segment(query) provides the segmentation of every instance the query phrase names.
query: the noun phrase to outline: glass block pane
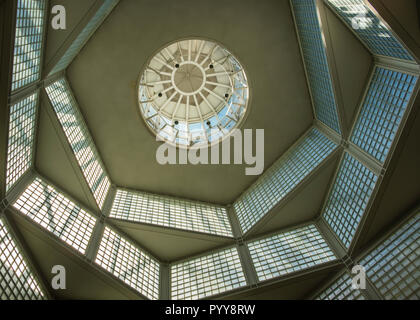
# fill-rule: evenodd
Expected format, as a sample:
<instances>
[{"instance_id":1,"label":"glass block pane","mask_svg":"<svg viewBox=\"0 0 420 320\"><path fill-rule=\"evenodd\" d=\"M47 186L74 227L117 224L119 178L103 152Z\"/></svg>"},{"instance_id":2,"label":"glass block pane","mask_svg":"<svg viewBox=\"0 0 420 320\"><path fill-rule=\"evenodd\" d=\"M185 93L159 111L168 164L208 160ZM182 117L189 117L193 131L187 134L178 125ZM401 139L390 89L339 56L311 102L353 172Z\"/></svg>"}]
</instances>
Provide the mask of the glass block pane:
<instances>
[{"instance_id":1,"label":"glass block pane","mask_svg":"<svg viewBox=\"0 0 420 320\"><path fill-rule=\"evenodd\" d=\"M367 95L363 103L362 109L352 134L351 141L380 161L384 162L387 156L412 94L417 81L418 77L407 74L378 67L376 67L371 81L369 87Z\"/></svg>"},{"instance_id":2,"label":"glass block pane","mask_svg":"<svg viewBox=\"0 0 420 320\"><path fill-rule=\"evenodd\" d=\"M326 0L336 12L342 17L349 27L353 29L354 31L369 49L373 54L413 61L415 61L398 40L394 37L390 31L381 21L365 4L363 0Z\"/></svg>"},{"instance_id":3,"label":"glass block pane","mask_svg":"<svg viewBox=\"0 0 420 320\"><path fill-rule=\"evenodd\" d=\"M170 227L231 237L233 236L226 209L222 207L199 202L182 200L175 198L140 192L135 192L118 189L111 210L110 217L125 220Z\"/></svg>"},{"instance_id":4,"label":"glass block pane","mask_svg":"<svg viewBox=\"0 0 420 320\"><path fill-rule=\"evenodd\" d=\"M120 0L105 0L104 2L88 23L78 35L74 41L69 47L61 58L48 75L51 75L55 73L66 69L83 47L95 31L100 25Z\"/></svg>"},{"instance_id":5,"label":"glass block pane","mask_svg":"<svg viewBox=\"0 0 420 320\"><path fill-rule=\"evenodd\" d=\"M379 292L385 299L406 300L420 300L420 213L417 214L365 256L359 263L365 267L367 276L377 288Z\"/></svg>"},{"instance_id":6,"label":"glass block pane","mask_svg":"<svg viewBox=\"0 0 420 320\"><path fill-rule=\"evenodd\" d=\"M328 66L326 53L323 40L323 35L320 28L315 0L292 0L291 2L297 28L304 61L306 68L308 80L315 110L316 117L325 124L340 134L341 132L338 118L335 98L333 90L332 83Z\"/></svg>"},{"instance_id":7,"label":"glass block pane","mask_svg":"<svg viewBox=\"0 0 420 320\"><path fill-rule=\"evenodd\" d=\"M81 169L99 207L101 209L110 186L110 181L105 171L104 167L87 127L79 110L77 104L70 91L70 88L64 77L46 87L46 91L56 114Z\"/></svg>"},{"instance_id":8,"label":"glass block pane","mask_svg":"<svg viewBox=\"0 0 420 320\"><path fill-rule=\"evenodd\" d=\"M0 300L39 300L46 299L41 289L38 281L33 274L25 261L25 259L8 229L8 227L1 217L0 220Z\"/></svg>"},{"instance_id":9,"label":"glass block pane","mask_svg":"<svg viewBox=\"0 0 420 320\"><path fill-rule=\"evenodd\" d=\"M38 176L25 190L15 202L13 206L22 213L26 215L38 224L83 254L85 253L91 235L96 222L96 218L77 205Z\"/></svg>"},{"instance_id":10,"label":"glass block pane","mask_svg":"<svg viewBox=\"0 0 420 320\"><path fill-rule=\"evenodd\" d=\"M278 160L247 190L236 200L233 206L237 215L243 232L247 231L255 224L290 192L308 175L329 155L334 151L336 147L335 143L331 141L320 132L314 128L296 145L290 149Z\"/></svg>"},{"instance_id":11,"label":"glass block pane","mask_svg":"<svg viewBox=\"0 0 420 320\"><path fill-rule=\"evenodd\" d=\"M238 252L236 248L230 248L180 263L171 266L171 298L175 300L191 300L200 299L238 288L246 285L245 277L242 268Z\"/></svg>"},{"instance_id":12,"label":"glass block pane","mask_svg":"<svg viewBox=\"0 0 420 320\"><path fill-rule=\"evenodd\" d=\"M316 297L316 300L365 300L365 298L362 294L360 290L352 289L352 279L350 275L346 272L336 280L331 283L325 290Z\"/></svg>"},{"instance_id":13,"label":"glass block pane","mask_svg":"<svg viewBox=\"0 0 420 320\"><path fill-rule=\"evenodd\" d=\"M349 248L351 242L376 184L377 176L361 163L355 159L350 155L346 153L340 165L339 171L335 180L331 191L328 197L322 216L330 226L345 246Z\"/></svg>"},{"instance_id":14,"label":"glass block pane","mask_svg":"<svg viewBox=\"0 0 420 320\"><path fill-rule=\"evenodd\" d=\"M44 28L44 16L46 7L45 0L17 0L17 11L15 37L13 58L12 91L13 91L33 82L40 78L40 71L42 48L42 44Z\"/></svg>"},{"instance_id":15,"label":"glass block pane","mask_svg":"<svg viewBox=\"0 0 420 320\"><path fill-rule=\"evenodd\" d=\"M248 247L258 276L259 281L262 281L309 268L324 263L337 259L314 225L309 225L291 231L282 233L248 243Z\"/></svg>"},{"instance_id":16,"label":"glass block pane","mask_svg":"<svg viewBox=\"0 0 420 320\"><path fill-rule=\"evenodd\" d=\"M139 249L113 230L105 226L104 233L98 251L95 262L103 268L114 275L125 283L139 292L149 299L159 299L159 277L160 267L158 262L150 256Z\"/></svg>"},{"instance_id":17,"label":"glass block pane","mask_svg":"<svg viewBox=\"0 0 420 320\"><path fill-rule=\"evenodd\" d=\"M7 159L6 191L10 189L17 180L31 167L34 149L35 129L37 109L38 99L38 91L30 96L10 106L9 125Z\"/></svg>"}]
</instances>

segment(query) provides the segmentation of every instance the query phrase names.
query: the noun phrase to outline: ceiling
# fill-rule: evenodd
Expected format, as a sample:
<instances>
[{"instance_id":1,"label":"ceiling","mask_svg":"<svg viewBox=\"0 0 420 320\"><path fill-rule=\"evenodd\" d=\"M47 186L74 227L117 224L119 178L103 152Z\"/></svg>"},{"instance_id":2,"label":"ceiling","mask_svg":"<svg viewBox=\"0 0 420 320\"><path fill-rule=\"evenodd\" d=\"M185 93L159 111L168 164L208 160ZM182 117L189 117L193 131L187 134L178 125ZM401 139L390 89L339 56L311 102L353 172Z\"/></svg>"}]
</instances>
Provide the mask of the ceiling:
<instances>
[{"instance_id":1,"label":"ceiling","mask_svg":"<svg viewBox=\"0 0 420 320\"><path fill-rule=\"evenodd\" d=\"M242 128L265 130L264 163L266 169L283 154L313 123L314 117L295 29L288 0L216 0L212 1L170 0L121 0L66 70L67 77L98 150L113 183L121 187L225 205L229 205L259 177L245 175L245 165L159 165L154 158L158 144L144 123L138 110L136 84L140 73L146 62L159 48L175 40L190 37L204 37L221 43L237 57L246 70L250 87L250 111ZM359 253L403 217L420 199L418 138L420 134L420 99L418 98L378 196L371 210L365 229L355 250ZM138 294L65 248L23 217L17 214L11 216L44 278L50 281L52 265L63 264L69 271L69 290L57 291L55 299L139 299ZM46 95L42 94L41 98L37 137L35 168L38 172L93 212L98 212L96 203L67 143L57 119L50 113ZM363 95L373 63L371 55L334 13L325 9L343 101L345 125L351 126ZM169 262L235 243L230 239L110 219L111 223L126 236L146 249L162 261ZM342 151L338 151L297 190L282 207L277 207L249 234L252 238L315 219L318 215L337 167ZM330 267L293 279L244 292L235 292L224 298L239 299L286 299L305 298L339 271L337 266ZM50 5L65 4L67 12L67 30L57 32L48 27L45 51L45 65L52 61L78 28L95 5L95 0L51 0ZM381 0L400 22L403 28L420 44L418 17L413 15L415 0L407 1L407 7L390 0Z\"/></svg>"}]
</instances>

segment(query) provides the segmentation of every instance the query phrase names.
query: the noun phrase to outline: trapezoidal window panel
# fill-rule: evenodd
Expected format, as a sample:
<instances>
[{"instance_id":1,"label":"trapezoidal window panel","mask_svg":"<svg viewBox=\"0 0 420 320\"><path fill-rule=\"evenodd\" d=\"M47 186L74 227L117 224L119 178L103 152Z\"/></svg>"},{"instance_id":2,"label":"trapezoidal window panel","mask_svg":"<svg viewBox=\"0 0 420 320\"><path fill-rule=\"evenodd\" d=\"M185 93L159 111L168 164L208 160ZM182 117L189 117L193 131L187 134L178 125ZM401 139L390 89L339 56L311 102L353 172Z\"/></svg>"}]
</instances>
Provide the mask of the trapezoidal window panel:
<instances>
[{"instance_id":1,"label":"trapezoidal window panel","mask_svg":"<svg viewBox=\"0 0 420 320\"><path fill-rule=\"evenodd\" d=\"M39 79L41 71L41 65L42 47L44 28L44 17L46 10L46 0L17 0L17 8L15 34L13 58L13 65L11 90L14 91L31 83Z\"/></svg>"},{"instance_id":2,"label":"trapezoidal window panel","mask_svg":"<svg viewBox=\"0 0 420 320\"><path fill-rule=\"evenodd\" d=\"M330 6L345 22L349 28L353 30L365 45L373 54L378 55L396 58L403 60L414 61L413 57L409 53L381 20L370 8L366 5L364 0L325 0Z\"/></svg>"},{"instance_id":3,"label":"trapezoidal window panel","mask_svg":"<svg viewBox=\"0 0 420 320\"><path fill-rule=\"evenodd\" d=\"M418 213L395 232L362 258L359 264L365 267L367 276L385 299L410 300L420 300L420 258L419 254L420 250L420 213Z\"/></svg>"},{"instance_id":4,"label":"trapezoidal window panel","mask_svg":"<svg viewBox=\"0 0 420 320\"><path fill-rule=\"evenodd\" d=\"M341 241L346 248L349 248L355 234L357 228L366 209L377 181L377 176L360 162L346 152L341 163L336 177L331 190L328 196L322 215L323 218Z\"/></svg>"},{"instance_id":5,"label":"trapezoidal window panel","mask_svg":"<svg viewBox=\"0 0 420 320\"><path fill-rule=\"evenodd\" d=\"M176 300L192 300L201 299L212 296L238 288L242 287L247 285L244 273L242 267L238 251L236 247L232 247L203 256L179 263L177 263L171 266L171 299Z\"/></svg>"},{"instance_id":6,"label":"trapezoidal window panel","mask_svg":"<svg viewBox=\"0 0 420 320\"><path fill-rule=\"evenodd\" d=\"M346 271L329 285L326 289L321 292L315 299L318 300L365 300L365 298L359 289L352 289L352 279L349 273Z\"/></svg>"},{"instance_id":7,"label":"trapezoidal window panel","mask_svg":"<svg viewBox=\"0 0 420 320\"><path fill-rule=\"evenodd\" d=\"M36 177L30 185L25 190L13 204L12 206L31 219L37 224L44 228L81 253L84 254L88 245L94 227L96 222L96 218L73 202L53 187L39 177Z\"/></svg>"},{"instance_id":8,"label":"trapezoidal window panel","mask_svg":"<svg viewBox=\"0 0 420 320\"><path fill-rule=\"evenodd\" d=\"M361 112L357 120L350 140L383 164L386 159L410 100L416 84L418 77L404 73L395 71L380 67L375 67L374 73L369 85L368 91L362 106Z\"/></svg>"},{"instance_id":9,"label":"trapezoidal window panel","mask_svg":"<svg viewBox=\"0 0 420 320\"><path fill-rule=\"evenodd\" d=\"M155 300L159 298L159 283L160 265L156 260L146 253L139 249L109 227L105 227L104 232L99 247L95 261L97 264L146 297Z\"/></svg>"},{"instance_id":10,"label":"trapezoidal window panel","mask_svg":"<svg viewBox=\"0 0 420 320\"><path fill-rule=\"evenodd\" d=\"M249 250L259 281L263 281L313 267L317 265L332 261L336 259L335 255L314 225L309 225L297 229L247 243Z\"/></svg>"},{"instance_id":11,"label":"trapezoidal window panel","mask_svg":"<svg viewBox=\"0 0 420 320\"><path fill-rule=\"evenodd\" d=\"M36 121L38 102L38 92L36 92L31 95L10 106L7 156L6 183L6 191L8 191L23 174L32 166L33 160Z\"/></svg>"},{"instance_id":12,"label":"trapezoidal window panel","mask_svg":"<svg viewBox=\"0 0 420 320\"><path fill-rule=\"evenodd\" d=\"M105 0L102 5L83 29L62 56L57 63L49 73L49 76L53 74L61 71L66 69L70 64L86 43L112 10L118 4L119 0Z\"/></svg>"},{"instance_id":13,"label":"trapezoidal window panel","mask_svg":"<svg viewBox=\"0 0 420 320\"><path fill-rule=\"evenodd\" d=\"M163 196L141 192L136 192L118 189L110 213L111 218L163 226L230 237L234 237L233 236L226 208L200 202L183 200L171 197Z\"/></svg>"},{"instance_id":14,"label":"trapezoidal window panel","mask_svg":"<svg viewBox=\"0 0 420 320\"><path fill-rule=\"evenodd\" d=\"M89 187L99 207L102 208L111 183L100 158L82 115L74 98L71 93L70 88L66 80L63 78L45 87L45 89L55 112L79 165Z\"/></svg>"},{"instance_id":15,"label":"trapezoidal window panel","mask_svg":"<svg viewBox=\"0 0 420 320\"><path fill-rule=\"evenodd\" d=\"M278 160L247 190L234 202L233 206L237 215L243 233L245 233L251 228L260 220L303 180L307 176L325 160L336 148L336 144L323 135L318 129L314 128L295 145L291 148Z\"/></svg>"},{"instance_id":16,"label":"trapezoidal window panel","mask_svg":"<svg viewBox=\"0 0 420 320\"><path fill-rule=\"evenodd\" d=\"M41 300L46 298L42 290L38 281L28 266L20 249L13 238L5 221L0 216L0 300Z\"/></svg>"},{"instance_id":17,"label":"trapezoidal window panel","mask_svg":"<svg viewBox=\"0 0 420 320\"><path fill-rule=\"evenodd\" d=\"M323 40L323 35L320 26L318 14L315 0L291 0L291 4L294 15L302 53L314 106L316 118L341 135L341 133L335 97L328 65L326 51Z\"/></svg>"}]
</instances>

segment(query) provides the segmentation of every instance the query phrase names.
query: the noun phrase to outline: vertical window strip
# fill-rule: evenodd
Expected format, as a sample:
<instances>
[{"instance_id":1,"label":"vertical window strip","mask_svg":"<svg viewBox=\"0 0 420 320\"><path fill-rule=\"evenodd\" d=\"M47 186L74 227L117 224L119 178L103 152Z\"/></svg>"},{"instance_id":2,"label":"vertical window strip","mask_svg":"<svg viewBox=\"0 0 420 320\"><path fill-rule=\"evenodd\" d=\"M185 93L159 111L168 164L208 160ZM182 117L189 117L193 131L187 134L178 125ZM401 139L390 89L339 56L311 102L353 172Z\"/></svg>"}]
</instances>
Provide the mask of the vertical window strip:
<instances>
[{"instance_id":1,"label":"vertical window strip","mask_svg":"<svg viewBox=\"0 0 420 320\"><path fill-rule=\"evenodd\" d=\"M383 163L386 159L395 137L414 90L418 77L411 75L379 67L376 67L365 99L363 103L361 112L358 118L352 134L351 141L378 160Z\"/></svg>"},{"instance_id":2,"label":"vertical window strip","mask_svg":"<svg viewBox=\"0 0 420 320\"><path fill-rule=\"evenodd\" d=\"M160 266L158 262L150 256L139 249L114 231L106 226L101 241L95 261L97 264L146 297L155 300L159 298L159 278Z\"/></svg>"},{"instance_id":3,"label":"vertical window strip","mask_svg":"<svg viewBox=\"0 0 420 320\"><path fill-rule=\"evenodd\" d=\"M328 245L314 225L309 225L304 227L248 243L250 254L258 276L259 282L309 268L324 263L337 259Z\"/></svg>"},{"instance_id":4,"label":"vertical window strip","mask_svg":"<svg viewBox=\"0 0 420 320\"><path fill-rule=\"evenodd\" d=\"M37 92L10 106L7 157L6 184L6 191L8 191L15 183L32 165L34 147L36 118L38 99L38 92Z\"/></svg>"},{"instance_id":5,"label":"vertical window strip","mask_svg":"<svg viewBox=\"0 0 420 320\"><path fill-rule=\"evenodd\" d=\"M49 75L59 72L67 68L86 43L90 38L95 31L106 18L108 15L117 4L120 0L105 0L105 1L85 27L80 33L74 41L69 47L61 58L51 71Z\"/></svg>"},{"instance_id":6,"label":"vertical window strip","mask_svg":"<svg viewBox=\"0 0 420 320\"><path fill-rule=\"evenodd\" d=\"M44 27L44 16L46 8L45 0L17 0L17 6L16 25L15 34L13 60L13 66L11 90L14 91L39 79L41 70L40 69L41 64L42 46Z\"/></svg>"},{"instance_id":7,"label":"vertical window strip","mask_svg":"<svg viewBox=\"0 0 420 320\"><path fill-rule=\"evenodd\" d=\"M335 150L337 146L314 127L301 141L278 160L246 191L240 197L233 205L244 234L246 232L260 220L277 204L289 193L326 158Z\"/></svg>"},{"instance_id":8,"label":"vertical window strip","mask_svg":"<svg viewBox=\"0 0 420 320\"><path fill-rule=\"evenodd\" d=\"M90 134L71 92L66 80L63 78L46 87L46 91L50 100L54 110L63 129L80 167L97 203L100 209L102 207L111 184Z\"/></svg>"},{"instance_id":9,"label":"vertical window strip","mask_svg":"<svg viewBox=\"0 0 420 320\"><path fill-rule=\"evenodd\" d=\"M25 190L15 202L12 206L38 224L81 253L84 254L88 245L92 232L96 222L96 218L67 198L48 183L37 177Z\"/></svg>"},{"instance_id":10,"label":"vertical window strip","mask_svg":"<svg viewBox=\"0 0 420 320\"><path fill-rule=\"evenodd\" d=\"M192 300L201 299L228 291L241 287L246 286L246 281L237 249L235 247L226 249L204 256L176 264L171 266L171 298L175 300Z\"/></svg>"},{"instance_id":11,"label":"vertical window strip","mask_svg":"<svg viewBox=\"0 0 420 320\"><path fill-rule=\"evenodd\" d=\"M9 231L8 227L2 218L0 218L0 300L42 300L46 298L42 291L38 281L28 266L23 255Z\"/></svg>"},{"instance_id":12,"label":"vertical window strip","mask_svg":"<svg viewBox=\"0 0 420 320\"><path fill-rule=\"evenodd\" d=\"M420 213L417 214L390 236L381 243L364 257L359 264L365 267L367 276L385 299L406 300L420 300L420 258L419 254L420 248Z\"/></svg>"},{"instance_id":13,"label":"vertical window strip","mask_svg":"<svg viewBox=\"0 0 420 320\"><path fill-rule=\"evenodd\" d=\"M365 298L359 289L352 289L352 279L348 272L346 272L334 281L323 291L314 299L319 300L365 300Z\"/></svg>"},{"instance_id":14,"label":"vertical window strip","mask_svg":"<svg viewBox=\"0 0 420 320\"><path fill-rule=\"evenodd\" d=\"M306 67L307 75L314 106L316 117L326 125L338 133L341 134L335 97L328 65L326 52L324 46L322 35L319 22L315 0L292 0L292 8L294 12L298 33L303 55L304 62Z\"/></svg>"},{"instance_id":15,"label":"vertical window strip","mask_svg":"<svg viewBox=\"0 0 420 320\"><path fill-rule=\"evenodd\" d=\"M350 155L346 153L342 161L336 178L325 205L322 216L345 246L348 249L359 224L367 206L377 181L377 176L365 166Z\"/></svg>"},{"instance_id":16,"label":"vertical window strip","mask_svg":"<svg viewBox=\"0 0 420 320\"><path fill-rule=\"evenodd\" d=\"M392 33L372 11L365 4L363 0L327 0L330 5L344 20L350 29L351 28L356 33L366 46L373 54L396 58L404 60L414 61L413 57L408 52L399 41L399 40L394 37Z\"/></svg>"},{"instance_id":17,"label":"vertical window strip","mask_svg":"<svg viewBox=\"0 0 420 320\"><path fill-rule=\"evenodd\" d=\"M110 217L118 219L158 225L218 235L231 237L233 236L226 209L223 207L197 202L182 200L174 198L140 192L135 192L118 189L111 209Z\"/></svg>"}]
</instances>

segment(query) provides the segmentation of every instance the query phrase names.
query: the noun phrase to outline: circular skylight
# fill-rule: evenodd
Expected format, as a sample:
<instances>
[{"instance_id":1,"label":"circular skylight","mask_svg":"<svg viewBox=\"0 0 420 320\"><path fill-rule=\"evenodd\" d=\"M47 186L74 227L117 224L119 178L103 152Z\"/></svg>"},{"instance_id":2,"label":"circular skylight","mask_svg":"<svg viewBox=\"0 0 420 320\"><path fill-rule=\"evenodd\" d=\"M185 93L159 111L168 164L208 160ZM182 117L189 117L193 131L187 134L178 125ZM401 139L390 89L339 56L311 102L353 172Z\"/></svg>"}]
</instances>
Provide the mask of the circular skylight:
<instances>
[{"instance_id":1,"label":"circular skylight","mask_svg":"<svg viewBox=\"0 0 420 320\"><path fill-rule=\"evenodd\" d=\"M238 127L243 121L247 111L249 95L249 90L246 75L243 68L238 61L226 48L214 42L200 39L186 39L169 44L154 55L147 64L140 77L139 90L139 104L141 113L147 125L157 137L176 146L190 147L195 145L210 144L218 142L231 134L233 129Z\"/></svg>"}]
</instances>

